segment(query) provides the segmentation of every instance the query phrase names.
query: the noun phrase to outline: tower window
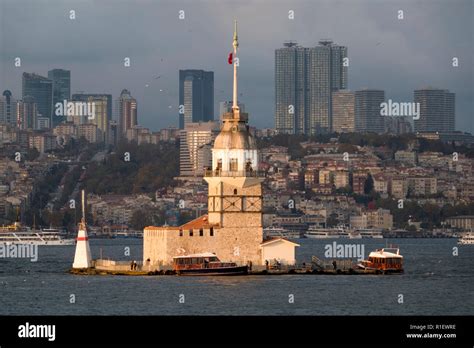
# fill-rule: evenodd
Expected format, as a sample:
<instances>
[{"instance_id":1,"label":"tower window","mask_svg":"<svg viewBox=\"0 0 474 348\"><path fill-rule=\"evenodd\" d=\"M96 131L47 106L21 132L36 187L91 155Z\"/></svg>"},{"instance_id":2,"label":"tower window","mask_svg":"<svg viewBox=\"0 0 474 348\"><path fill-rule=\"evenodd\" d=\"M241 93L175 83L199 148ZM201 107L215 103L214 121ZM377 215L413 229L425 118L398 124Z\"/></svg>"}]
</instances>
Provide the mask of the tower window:
<instances>
[{"instance_id":1,"label":"tower window","mask_svg":"<svg viewBox=\"0 0 474 348\"><path fill-rule=\"evenodd\" d=\"M237 189L234 189L234 195L237 195Z\"/></svg>"},{"instance_id":2,"label":"tower window","mask_svg":"<svg viewBox=\"0 0 474 348\"><path fill-rule=\"evenodd\" d=\"M214 232L213 227L210 227L210 235L211 237L214 236Z\"/></svg>"},{"instance_id":3,"label":"tower window","mask_svg":"<svg viewBox=\"0 0 474 348\"><path fill-rule=\"evenodd\" d=\"M229 170L232 171L237 171L238 169L238 160L235 158L231 158L230 161L229 166Z\"/></svg>"},{"instance_id":4,"label":"tower window","mask_svg":"<svg viewBox=\"0 0 474 348\"><path fill-rule=\"evenodd\" d=\"M250 159L248 159L246 163L246 164L245 168L246 172L251 172L252 170L252 164Z\"/></svg>"}]
</instances>

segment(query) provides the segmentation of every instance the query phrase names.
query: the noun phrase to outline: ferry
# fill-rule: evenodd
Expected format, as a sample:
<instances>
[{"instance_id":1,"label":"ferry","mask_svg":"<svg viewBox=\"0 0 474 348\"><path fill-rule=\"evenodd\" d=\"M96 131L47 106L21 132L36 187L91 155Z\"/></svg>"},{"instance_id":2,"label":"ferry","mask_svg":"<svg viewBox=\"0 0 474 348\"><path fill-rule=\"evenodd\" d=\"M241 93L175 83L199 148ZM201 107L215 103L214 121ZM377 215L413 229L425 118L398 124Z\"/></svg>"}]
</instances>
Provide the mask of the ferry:
<instances>
[{"instance_id":1,"label":"ferry","mask_svg":"<svg viewBox=\"0 0 474 348\"><path fill-rule=\"evenodd\" d=\"M349 234L342 228L317 228L319 227L310 226L308 230L304 235L306 238L315 239L327 239L344 238L348 238Z\"/></svg>"},{"instance_id":2,"label":"ferry","mask_svg":"<svg viewBox=\"0 0 474 348\"><path fill-rule=\"evenodd\" d=\"M268 227L263 229L264 236L269 237L278 237L290 239L299 239L301 234L297 231L292 231L284 228L272 226L273 227Z\"/></svg>"},{"instance_id":3,"label":"ferry","mask_svg":"<svg viewBox=\"0 0 474 348\"><path fill-rule=\"evenodd\" d=\"M51 246L66 245L75 245L75 239L64 239L60 230L50 228L41 230L31 229L27 227L23 227L19 222L15 222L14 224L6 226L0 226L0 242L8 245L15 244L47 245Z\"/></svg>"},{"instance_id":4,"label":"ferry","mask_svg":"<svg viewBox=\"0 0 474 348\"><path fill-rule=\"evenodd\" d=\"M361 235L360 231L356 230L351 230L341 226L336 228L319 228L311 226L305 234L305 238L320 239L330 239L341 238L356 239L367 238Z\"/></svg>"},{"instance_id":5,"label":"ferry","mask_svg":"<svg viewBox=\"0 0 474 348\"><path fill-rule=\"evenodd\" d=\"M383 237L382 230L376 229L357 229L353 232L360 234L360 237L363 238L367 238L382 239Z\"/></svg>"},{"instance_id":6,"label":"ferry","mask_svg":"<svg viewBox=\"0 0 474 348\"><path fill-rule=\"evenodd\" d=\"M211 253L202 253L198 254L193 254L173 257L173 268L178 275L246 275L248 272L248 266L239 266L235 263L231 262L221 262L215 254Z\"/></svg>"},{"instance_id":7,"label":"ferry","mask_svg":"<svg viewBox=\"0 0 474 348\"><path fill-rule=\"evenodd\" d=\"M469 233L463 235L459 238L458 243L460 245L474 245L474 234L473 232L469 232Z\"/></svg>"},{"instance_id":8,"label":"ferry","mask_svg":"<svg viewBox=\"0 0 474 348\"><path fill-rule=\"evenodd\" d=\"M382 248L372 252L369 255L368 260L364 260L357 264L357 267L361 269L383 273L403 273L403 257L404 256L400 255L399 248Z\"/></svg>"}]
</instances>

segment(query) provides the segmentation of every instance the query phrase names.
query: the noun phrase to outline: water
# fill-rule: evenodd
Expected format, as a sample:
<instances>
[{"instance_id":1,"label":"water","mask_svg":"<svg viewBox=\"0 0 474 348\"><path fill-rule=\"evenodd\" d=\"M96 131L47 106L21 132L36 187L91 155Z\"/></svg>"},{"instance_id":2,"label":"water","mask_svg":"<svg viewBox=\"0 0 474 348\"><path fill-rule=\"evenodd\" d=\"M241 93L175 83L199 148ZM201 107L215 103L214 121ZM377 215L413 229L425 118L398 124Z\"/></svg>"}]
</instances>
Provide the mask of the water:
<instances>
[{"instance_id":1,"label":"water","mask_svg":"<svg viewBox=\"0 0 474 348\"><path fill-rule=\"evenodd\" d=\"M39 247L39 260L35 263L28 260L0 259L0 315L283 315L474 315L474 276L473 257L474 246L459 246L459 256L453 256L453 247L457 247L455 239L400 239L388 241L398 244L405 259L405 273L401 275L358 275L298 275L230 277L184 277L168 276L146 277L108 276L80 276L68 274L74 255L74 246L56 247ZM91 240L92 256L98 259L101 247L104 257L126 260L141 260L142 241L133 239ZM324 245L330 244L333 240L316 240L302 239L296 253L299 260L310 260L311 255L324 256ZM338 242L365 244L365 257L371 251L386 244L386 240L339 240ZM123 257L125 246L130 247L131 257ZM179 295L184 294L185 304L179 303ZM289 294L294 294L294 303L289 303ZM399 294L403 294L403 304L398 304ZM75 296L76 303L70 304L71 294Z\"/></svg>"}]
</instances>

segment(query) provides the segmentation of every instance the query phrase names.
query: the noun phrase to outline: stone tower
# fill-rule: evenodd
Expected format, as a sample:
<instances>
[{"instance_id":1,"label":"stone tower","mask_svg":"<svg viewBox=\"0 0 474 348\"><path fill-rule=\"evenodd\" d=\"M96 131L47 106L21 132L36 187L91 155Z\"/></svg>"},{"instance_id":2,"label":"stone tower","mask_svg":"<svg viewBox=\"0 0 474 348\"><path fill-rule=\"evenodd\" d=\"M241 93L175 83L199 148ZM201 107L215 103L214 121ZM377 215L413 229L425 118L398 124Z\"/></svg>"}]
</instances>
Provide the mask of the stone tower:
<instances>
[{"instance_id":1,"label":"stone tower","mask_svg":"<svg viewBox=\"0 0 474 348\"><path fill-rule=\"evenodd\" d=\"M251 249L251 253L256 253L263 239L262 216L262 189L261 185L263 178L259 177L257 148L255 140L249 131L248 120L248 114L240 111L237 101L237 73L238 61L236 56L238 47L237 24L235 23L233 46L233 61L234 75L232 112L226 113L222 115L223 124L220 133L216 138L212 152L212 168L206 172L205 179L209 185L208 192L208 215L209 223L216 224L225 229L225 233L235 233L236 252ZM248 255L249 259L256 259Z\"/></svg>"},{"instance_id":2,"label":"stone tower","mask_svg":"<svg viewBox=\"0 0 474 348\"><path fill-rule=\"evenodd\" d=\"M262 247L263 237L262 214L262 178L258 173L258 157L256 143L249 131L248 115L240 111L237 101L237 70L238 62L236 58L238 45L237 28L236 23L233 38L233 67L234 71L232 111L222 115L222 126L219 134L215 140L212 152L212 167L206 170L204 179L208 182L208 213L180 226L146 227L144 231L144 240L143 259L151 270L164 266L172 265L174 257L178 255L191 255L199 253L213 253L222 261L243 264L250 262L254 265L262 265Z\"/></svg>"}]
</instances>

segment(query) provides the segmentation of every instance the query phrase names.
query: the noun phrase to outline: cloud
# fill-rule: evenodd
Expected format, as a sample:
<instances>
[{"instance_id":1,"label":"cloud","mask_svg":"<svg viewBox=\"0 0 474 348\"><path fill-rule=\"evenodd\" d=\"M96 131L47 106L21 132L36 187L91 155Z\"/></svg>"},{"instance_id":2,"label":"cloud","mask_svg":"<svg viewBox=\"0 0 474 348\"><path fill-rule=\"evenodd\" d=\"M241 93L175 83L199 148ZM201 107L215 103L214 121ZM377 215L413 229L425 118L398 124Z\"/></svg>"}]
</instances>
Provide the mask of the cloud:
<instances>
[{"instance_id":1,"label":"cloud","mask_svg":"<svg viewBox=\"0 0 474 348\"><path fill-rule=\"evenodd\" d=\"M473 90L472 1L377 1L371 0L349 1L272 1L268 0L236 1L65 1L0 0L0 89L11 89L17 97L21 92L21 73L25 71L46 74L51 67L72 69L72 91L109 92L116 98L125 87L138 99L139 121L142 125L155 129L177 123L178 85L178 69L194 68L215 71L215 107L217 116L218 102L231 98L232 72L226 62L226 57L231 48L233 18L239 19L240 57L241 61L239 86L253 125L271 127L274 123L274 50L291 38L306 46L316 45L320 38L330 38L349 49L349 85L352 90L367 87L385 89L387 98L402 101L412 101L414 89L429 85L449 89L457 94L457 128L474 132L472 113ZM14 57L22 57L22 68L14 68ZM460 66L453 69L451 62L453 56L459 57ZM130 57L133 66L125 69L123 62L124 57ZM288 20L288 10L295 10L295 20ZM70 10L76 11L76 20L69 20ZM185 20L178 19L179 10L185 10ZM404 11L404 20L397 19L399 9ZM163 75L158 81L153 78L157 75Z\"/></svg>"}]
</instances>

